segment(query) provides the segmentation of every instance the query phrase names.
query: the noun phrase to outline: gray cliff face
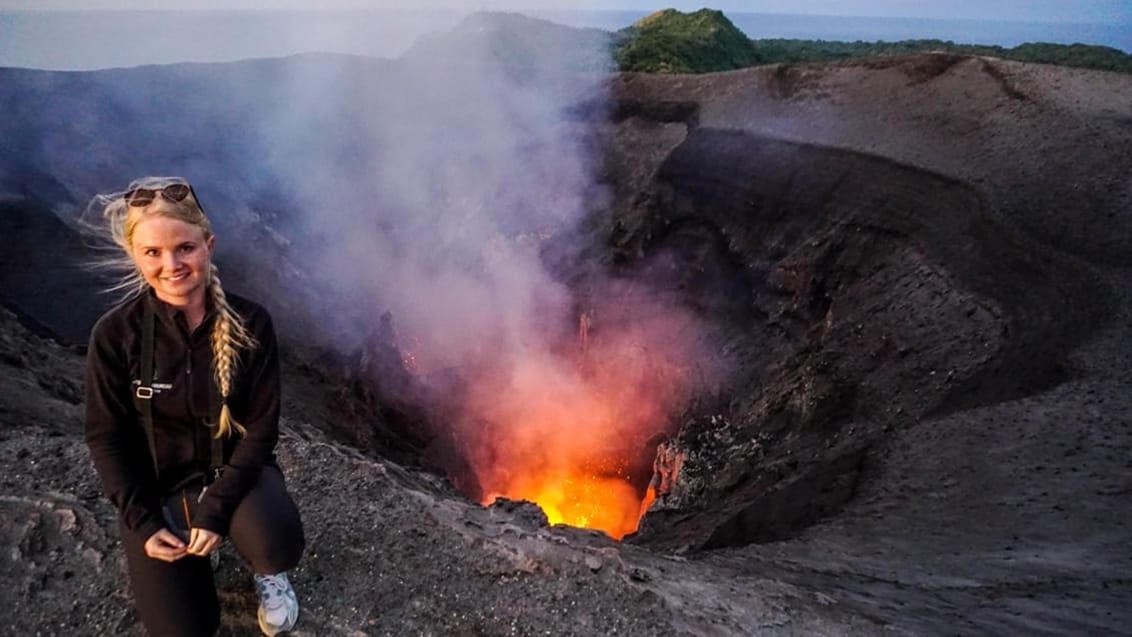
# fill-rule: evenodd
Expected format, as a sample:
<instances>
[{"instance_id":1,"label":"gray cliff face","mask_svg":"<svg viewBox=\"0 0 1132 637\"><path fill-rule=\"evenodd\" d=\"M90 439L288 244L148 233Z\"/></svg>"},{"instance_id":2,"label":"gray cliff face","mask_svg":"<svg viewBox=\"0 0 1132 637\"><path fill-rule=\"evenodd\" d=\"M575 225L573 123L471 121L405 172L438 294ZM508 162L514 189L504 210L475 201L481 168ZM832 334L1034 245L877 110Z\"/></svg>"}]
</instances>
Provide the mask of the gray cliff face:
<instances>
[{"instance_id":1,"label":"gray cliff face","mask_svg":"<svg viewBox=\"0 0 1132 637\"><path fill-rule=\"evenodd\" d=\"M305 301L328 293L304 260L323 237L288 184L273 177L262 128L243 125L293 95L295 77L337 77L353 99L307 107L303 114L324 125L279 142L315 180L320 165L353 166L366 140L347 124L401 115L387 97L409 72L392 64L319 57L67 75L1 70L0 90L17 115L4 128L0 296L13 311L0 313L0 491L4 628L7 633L141 634L125 582L114 515L101 496L81 436L81 350L46 338L79 344L106 299L98 296L72 223L90 193L127 180L142 165L201 176L207 209L217 212L224 282L267 302L285 345L284 433L279 456L307 526L309 553L293 578L304 608L299 634L621 634L1121 633L1132 619L1129 534L1132 382L1132 185L1132 77L952 56L915 56L847 64L760 68L701 76L611 75L606 106L575 96L572 78L524 78L577 103L568 130L600 154L599 180L609 188L569 249L550 239L539 254L574 295L602 309L615 289L673 299L703 321L729 374L675 413L663 440L638 441L634 485L643 495L652 463L659 495L636 533L620 544L594 531L549 526L533 505L506 501L484 509L456 491L474 477L440 386L458 395L470 380L457 368L419 372L405 357L408 327L392 317L321 316ZM227 546L219 576L225 634L256 634L250 576ZM127 154L106 139L173 140ZM592 339L608 334L614 312L593 314ZM214 97L251 83L234 104ZM173 99L187 83L202 100ZM346 167L337 186L364 182Z\"/></svg>"}]
</instances>

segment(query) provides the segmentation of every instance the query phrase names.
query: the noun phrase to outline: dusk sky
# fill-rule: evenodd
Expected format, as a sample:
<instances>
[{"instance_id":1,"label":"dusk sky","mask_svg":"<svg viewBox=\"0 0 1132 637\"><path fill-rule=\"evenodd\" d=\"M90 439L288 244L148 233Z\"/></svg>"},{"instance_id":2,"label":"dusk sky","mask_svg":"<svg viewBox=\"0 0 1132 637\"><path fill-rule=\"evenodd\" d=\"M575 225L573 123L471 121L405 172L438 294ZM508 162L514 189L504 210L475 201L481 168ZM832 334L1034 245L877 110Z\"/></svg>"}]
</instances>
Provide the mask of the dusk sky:
<instances>
[{"instance_id":1,"label":"dusk sky","mask_svg":"<svg viewBox=\"0 0 1132 637\"><path fill-rule=\"evenodd\" d=\"M932 0L717 0L706 5L724 11L767 13L811 14L995 20L1096 22L1109 23L1132 21L1132 0L951 0L944 2ZM27 0L0 0L0 10L179 9L333 9L448 8L468 10L536 10L559 9L584 10L630 10L645 11L670 7L682 10L694 10L705 6L704 2L627 0L597 2L593 0L469 0L465 1L443 0L387 1L377 0Z\"/></svg>"},{"instance_id":2,"label":"dusk sky","mask_svg":"<svg viewBox=\"0 0 1132 637\"><path fill-rule=\"evenodd\" d=\"M312 51L396 58L423 34L453 28L464 15L480 10L520 12L568 25L618 30L650 12L666 8L692 12L706 6L724 11L749 37L855 41L934 39L1011 47L1026 42L1086 43L1110 46L1132 54L1132 0L313 0L311 0L0 0L0 66L63 70L80 70L192 61L219 62L251 58L277 57ZM186 11L174 22L153 23L144 10ZM106 37L112 33L129 33L127 40ZM170 37L170 24L176 24L178 37Z\"/></svg>"}]
</instances>

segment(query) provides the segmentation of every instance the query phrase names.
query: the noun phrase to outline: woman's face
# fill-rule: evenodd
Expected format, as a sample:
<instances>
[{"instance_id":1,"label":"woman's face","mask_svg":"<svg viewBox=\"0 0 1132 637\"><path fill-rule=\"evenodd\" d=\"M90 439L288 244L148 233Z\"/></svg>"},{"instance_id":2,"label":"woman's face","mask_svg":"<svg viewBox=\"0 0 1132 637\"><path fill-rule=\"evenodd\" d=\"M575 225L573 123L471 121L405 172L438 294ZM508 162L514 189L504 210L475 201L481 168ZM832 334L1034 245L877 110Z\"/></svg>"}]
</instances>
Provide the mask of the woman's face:
<instances>
[{"instance_id":1,"label":"woman's face","mask_svg":"<svg viewBox=\"0 0 1132 637\"><path fill-rule=\"evenodd\" d=\"M158 298L171 305L182 306L203 302L215 237L205 238L203 229L190 223L167 217L152 215L143 219L134 227L131 243L134 262L146 281L155 291Z\"/></svg>"}]
</instances>

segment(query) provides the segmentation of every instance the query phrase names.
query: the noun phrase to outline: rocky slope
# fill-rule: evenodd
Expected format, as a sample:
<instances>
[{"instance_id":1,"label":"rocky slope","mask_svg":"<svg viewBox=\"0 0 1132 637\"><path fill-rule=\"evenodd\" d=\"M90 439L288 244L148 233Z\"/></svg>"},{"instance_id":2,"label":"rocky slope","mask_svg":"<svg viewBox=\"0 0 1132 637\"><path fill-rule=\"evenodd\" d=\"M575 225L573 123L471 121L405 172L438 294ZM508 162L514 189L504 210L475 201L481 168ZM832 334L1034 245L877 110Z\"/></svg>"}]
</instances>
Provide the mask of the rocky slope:
<instances>
[{"instance_id":1,"label":"rocky slope","mask_svg":"<svg viewBox=\"0 0 1132 637\"><path fill-rule=\"evenodd\" d=\"M285 417L279 456L307 527L308 553L292 576L304 610L296 635L513 634L669 634L736 633L755 626L780 627L808 626L819 632L840 632L864 622L812 603L806 589L756 575L741 575L742 591L715 568L613 542L599 532L547 527L542 513L530 504L504 503L487 509L464 500L433 475L409 472L330 441L292 405ZM30 334L9 311L0 316L0 457L7 468L0 484L3 602L8 609L1 627L9 634L144 635L130 602L122 555L117 546L115 513L100 495L81 434L81 354ZM229 547L224 547L217 580L224 608L222 635L256 635L255 597L249 573Z\"/></svg>"}]
</instances>

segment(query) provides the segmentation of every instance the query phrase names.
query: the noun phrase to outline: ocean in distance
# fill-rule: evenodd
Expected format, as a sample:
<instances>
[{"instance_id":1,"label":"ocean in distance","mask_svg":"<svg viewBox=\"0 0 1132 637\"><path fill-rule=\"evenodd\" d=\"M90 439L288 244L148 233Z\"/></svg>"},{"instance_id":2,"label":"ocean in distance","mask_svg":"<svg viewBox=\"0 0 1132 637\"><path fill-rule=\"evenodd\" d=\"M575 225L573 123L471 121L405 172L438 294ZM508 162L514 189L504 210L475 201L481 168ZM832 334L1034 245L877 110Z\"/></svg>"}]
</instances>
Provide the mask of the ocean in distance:
<instances>
[{"instance_id":1,"label":"ocean in distance","mask_svg":"<svg viewBox=\"0 0 1132 637\"><path fill-rule=\"evenodd\" d=\"M467 12L390 10L386 11L88 11L0 12L0 66L61 70L85 70L192 61L217 62L251 58L278 57L304 52L320 51L390 58L399 56L420 34L452 28ZM1107 46L1132 53L1132 23L1114 24L824 16L726 12L730 20L752 38L781 38L841 41L889 41L932 38L970 44L1013 46L1026 42L1081 43ZM566 25L618 30L645 16L646 12L620 11L542 11L528 14Z\"/></svg>"}]
</instances>

